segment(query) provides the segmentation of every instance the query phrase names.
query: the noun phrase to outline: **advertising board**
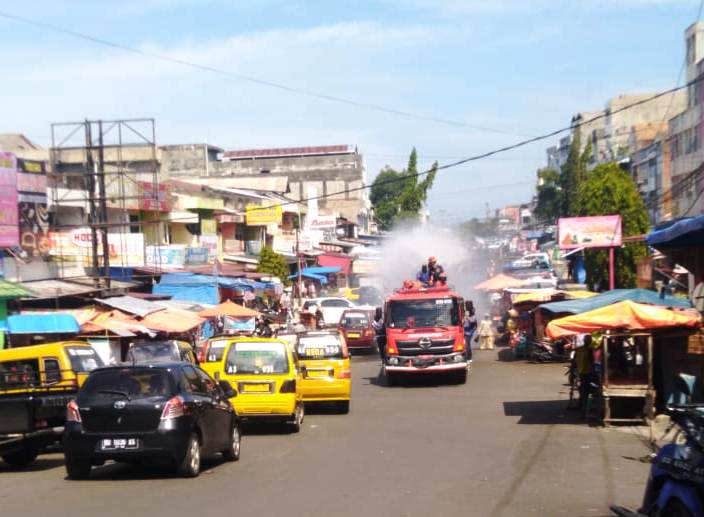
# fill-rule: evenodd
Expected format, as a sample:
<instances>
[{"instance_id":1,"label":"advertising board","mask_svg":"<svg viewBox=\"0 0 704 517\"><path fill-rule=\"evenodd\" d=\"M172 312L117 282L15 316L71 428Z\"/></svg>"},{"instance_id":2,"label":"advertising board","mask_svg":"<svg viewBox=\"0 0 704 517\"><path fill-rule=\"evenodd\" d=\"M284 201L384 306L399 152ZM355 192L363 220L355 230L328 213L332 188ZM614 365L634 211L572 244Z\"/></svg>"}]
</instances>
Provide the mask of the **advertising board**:
<instances>
[{"instance_id":1,"label":"advertising board","mask_svg":"<svg viewBox=\"0 0 704 517\"><path fill-rule=\"evenodd\" d=\"M66 261L83 263L85 265L91 265L92 259L92 235L89 228L82 228L67 232L49 232L49 254ZM130 234L115 233L108 235L110 266L140 267L145 265L144 244L144 235L140 233ZM102 255L102 246L99 242L98 253Z\"/></svg>"},{"instance_id":2,"label":"advertising board","mask_svg":"<svg viewBox=\"0 0 704 517\"><path fill-rule=\"evenodd\" d=\"M17 164L15 155L11 153L0 152L0 248L4 248L15 247L19 245L19 233L18 229L19 223L17 182Z\"/></svg>"},{"instance_id":3,"label":"advertising board","mask_svg":"<svg viewBox=\"0 0 704 517\"><path fill-rule=\"evenodd\" d=\"M185 265L186 257L186 245L168 245L164 246L146 246L146 265L151 266L181 266Z\"/></svg>"},{"instance_id":4,"label":"advertising board","mask_svg":"<svg viewBox=\"0 0 704 517\"><path fill-rule=\"evenodd\" d=\"M269 205L263 206L251 205L246 207L246 224L249 226L264 226L270 224L280 225L282 221L282 209L281 205Z\"/></svg>"},{"instance_id":5,"label":"advertising board","mask_svg":"<svg viewBox=\"0 0 704 517\"><path fill-rule=\"evenodd\" d=\"M565 218L560 218L558 222L558 241L560 249L591 248L598 248L617 247L622 245L622 221L620 215Z\"/></svg>"}]
</instances>

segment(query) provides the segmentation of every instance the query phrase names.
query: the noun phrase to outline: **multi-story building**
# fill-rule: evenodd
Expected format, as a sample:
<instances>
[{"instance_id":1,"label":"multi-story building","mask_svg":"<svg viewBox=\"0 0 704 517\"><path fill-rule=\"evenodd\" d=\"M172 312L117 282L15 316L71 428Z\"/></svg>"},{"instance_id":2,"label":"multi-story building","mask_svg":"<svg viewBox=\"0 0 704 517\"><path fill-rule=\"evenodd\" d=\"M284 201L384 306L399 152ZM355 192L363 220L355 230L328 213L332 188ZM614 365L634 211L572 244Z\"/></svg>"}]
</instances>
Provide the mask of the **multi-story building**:
<instances>
[{"instance_id":1,"label":"multi-story building","mask_svg":"<svg viewBox=\"0 0 704 517\"><path fill-rule=\"evenodd\" d=\"M704 214L704 204L701 199L704 188L704 145L704 113L702 106L704 99L704 86L700 81L688 87L686 93L686 108L680 114L669 119L668 141L671 149L672 207L672 218ZM704 23L698 22L685 29L686 61L686 82L690 83L698 78L704 78Z\"/></svg>"}]
</instances>

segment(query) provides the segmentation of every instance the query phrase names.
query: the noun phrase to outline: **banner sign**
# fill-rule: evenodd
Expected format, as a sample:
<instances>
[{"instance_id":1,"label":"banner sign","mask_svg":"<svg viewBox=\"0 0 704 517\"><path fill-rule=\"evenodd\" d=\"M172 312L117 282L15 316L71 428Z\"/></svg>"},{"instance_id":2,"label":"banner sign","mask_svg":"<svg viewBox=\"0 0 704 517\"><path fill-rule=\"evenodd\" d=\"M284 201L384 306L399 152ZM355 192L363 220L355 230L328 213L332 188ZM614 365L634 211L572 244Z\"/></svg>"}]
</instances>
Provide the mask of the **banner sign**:
<instances>
[{"instance_id":1,"label":"banner sign","mask_svg":"<svg viewBox=\"0 0 704 517\"><path fill-rule=\"evenodd\" d=\"M203 265L209 263L209 252L208 248L202 247L187 247L186 250L185 263L189 265Z\"/></svg>"},{"instance_id":2,"label":"banner sign","mask_svg":"<svg viewBox=\"0 0 704 517\"><path fill-rule=\"evenodd\" d=\"M605 216L565 218L560 218L558 222L558 241L560 249L618 247L622 245L622 222L620 214Z\"/></svg>"},{"instance_id":3,"label":"banner sign","mask_svg":"<svg viewBox=\"0 0 704 517\"><path fill-rule=\"evenodd\" d=\"M318 216L311 217L307 219L307 227L311 230L335 230L337 226L337 216L333 215L316 215Z\"/></svg>"},{"instance_id":4,"label":"banner sign","mask_svg":"<svg viewBox=\"0 0 704 517\"><path fill-rule=\"evenodd\" d=\"M49 230L49 217L46 203L20 202L19 207L19 220L20 246L29 259L42 258L48 256L50 251Z\"/></svg>"},{"instance_id":5,"label":"banner sign","mask_svg":"<svg viewBox=\"0 0 704 517\"><path fill-rule=\"evenodd\" d=\"M15 155L11 153L0 152L0 248L7 248L19 246L19 236L18 225L19 221L18 204L17 179L17 164Z\"/></svg>"},{"instance_id":6,"label":"banner sign","mask_svg":"<svg viewBox=\"0 0 704 517\"><path fill-rule=\"evenodd\" d=\"M49 232L49 254L67 261L81 262L88 266L92 265L92 235L89 228L82 228L68 232ZM140 233L117 233L108 235L108 241L110 262L110 266L140 267L145 265L144 244L144 235ZM102 244L98 242L98 253L102 255Z\"/></svg>"},{"instance_id":7,"label":"banner sign","mask_svg":"<svg viewBox=\"0 0 704 517\"><path fill-rule=\"evenodd\" d=\"M181 266L185 265L186 255L186 245L170 245L166 246L146 246L146 265L151 266Z\"/></svg>"},{"instance_id":8,"label":"banner sign","mask_svg":"<svg viewBox=\"0 0 704 517\"><path fill-rule=\"evenodd\" d=\"M168 212L170 208L169 203L167 185L165 184L159 184L155 185L153 182L141 181L139 183L142 194L142 198L140 201L140 210L151 211Z\"/></svg>"},{"instance_id":9,"label":"banner sign","mask_svg":"<svg viewBox=\"0 0 704 517\"><path fill-rule=\"evenodd\" d=\"M264 226L270 224L280 225L282 221L282 209L280 205L260 207L255 205L246 206L246 224L249 226Z\"/></svg>"},{"instance_id":10,"label":"banner sign","mask_svg":"<svg viewBox=\"0 0 704 517\"><path fill-rule=\"evenodd\" d=\"M211 257L218 257L218 248L219 240L217 235L199 235L199 242L200 246L207 249Z\"/></svg>"},{"instance_id":11,"label":"banner sign","mask_svg":"<svg viewBox=\"0 0 704 517\"><path fill-rule=\"evenodd\" d=\"M46 174L46 166L44 161L38 160L28 160L30 159L17 158L17 167L20 172L34 174Z\"/></svg>"}]
</instances>

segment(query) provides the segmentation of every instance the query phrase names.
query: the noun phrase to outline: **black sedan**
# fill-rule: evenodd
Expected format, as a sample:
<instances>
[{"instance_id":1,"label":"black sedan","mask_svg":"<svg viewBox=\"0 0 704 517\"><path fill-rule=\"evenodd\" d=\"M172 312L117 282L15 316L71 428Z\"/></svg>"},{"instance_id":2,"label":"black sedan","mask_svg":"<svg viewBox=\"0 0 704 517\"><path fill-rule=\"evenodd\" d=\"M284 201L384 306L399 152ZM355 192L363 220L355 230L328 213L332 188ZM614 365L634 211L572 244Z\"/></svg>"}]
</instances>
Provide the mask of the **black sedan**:
<instances>
[{"instance_id":1,"label":"black sedan","mask_svg":"<svg viewBox=\"0 0 704 517\"><path fill-rule=\"evenodd\" d=\"M153 365L119 366L94 370L78 393L77 398L68 404L64 440L65 464L69 479L88 479L92 465L102 465L107 459L133 463L166 461L175 466L179 474L186 477L196 477L200 471L202 457L220 453L227 461L239 460L241 437L239 420L228 399L236 394L228 383L218 384L199 367L187 363L161 363Z\"/></svg>"}]
</instances>

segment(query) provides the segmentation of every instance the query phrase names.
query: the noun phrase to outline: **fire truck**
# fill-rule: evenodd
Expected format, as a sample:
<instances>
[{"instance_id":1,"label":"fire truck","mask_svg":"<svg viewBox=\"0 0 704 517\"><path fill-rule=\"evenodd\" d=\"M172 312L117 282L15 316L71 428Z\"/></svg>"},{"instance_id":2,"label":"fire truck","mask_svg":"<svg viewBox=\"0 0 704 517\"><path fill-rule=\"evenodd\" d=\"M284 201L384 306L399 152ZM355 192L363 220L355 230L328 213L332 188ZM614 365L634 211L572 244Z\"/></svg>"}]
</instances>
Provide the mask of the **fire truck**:
<instances>
[{"instance_id":1,"label":"fire truck","mask_svg":"<svg viewBox=\"0 0 704 517\"><path fill-rule=\"evenodd\" d=\"M397 290L385 300L384 320L386 339L383 363L384 372L389 385L397 384L400 376L408 374L444 373L459 383L465 383L467 378L468 360L463 328L464 312L464 302L461 296L447 287L435 287L431 288L405 288Z\"/></svg>"}]
</instances>

